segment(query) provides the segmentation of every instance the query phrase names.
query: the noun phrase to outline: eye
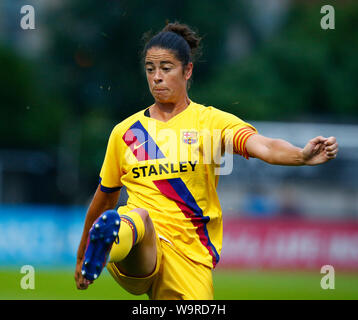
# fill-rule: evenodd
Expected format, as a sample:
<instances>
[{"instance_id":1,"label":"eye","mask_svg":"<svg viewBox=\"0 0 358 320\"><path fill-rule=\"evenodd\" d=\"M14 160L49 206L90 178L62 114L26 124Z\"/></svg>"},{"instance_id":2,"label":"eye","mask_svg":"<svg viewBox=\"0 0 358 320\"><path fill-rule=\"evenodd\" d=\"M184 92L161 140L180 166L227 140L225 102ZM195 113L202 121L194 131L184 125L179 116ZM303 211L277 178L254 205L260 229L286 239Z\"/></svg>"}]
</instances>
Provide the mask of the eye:
<instances>
[{"instance_id":1,"label":"eye","mask_svg":"<svg viewBox=\"0 0 358 320\"><path fill-rule=\"evenodd\" d=\"M151 67L147 67L146 70L146 72L150 73L153 72L153 68Z\"/></svg>"},{"instance_id":2,"label":"eye","mask_svg":"<svg viewBox=\"0 0 358 320\"><path fill-rule=\"evenodd\" d=\"M169 67L164 67L161 69L165 72L168 72L172 69Z\"/></svg>"}]
</instances>

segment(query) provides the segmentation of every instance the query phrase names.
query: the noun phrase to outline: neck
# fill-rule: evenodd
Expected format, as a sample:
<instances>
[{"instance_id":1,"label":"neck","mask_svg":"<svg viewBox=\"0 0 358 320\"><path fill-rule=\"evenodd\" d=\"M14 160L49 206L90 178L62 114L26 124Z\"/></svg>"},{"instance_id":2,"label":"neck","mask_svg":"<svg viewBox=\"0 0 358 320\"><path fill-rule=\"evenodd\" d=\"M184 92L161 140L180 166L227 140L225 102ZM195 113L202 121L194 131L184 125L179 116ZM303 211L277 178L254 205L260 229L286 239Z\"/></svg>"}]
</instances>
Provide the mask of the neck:
<instances>
[{"instance_id":1,"label":"neck","mask_svg":"<svg viewBox=\"0 0 358 320\"><path fill-rule=\"evenodd\" d=\"M178 114L186 109L190 103L188 96L185 96L183 99L175 103L163 103L156 101L154 105L150 107L149 112L150 110L150 116L155 119L165 122L169 121L172 118Z\"/></svg>"}]
</instances>

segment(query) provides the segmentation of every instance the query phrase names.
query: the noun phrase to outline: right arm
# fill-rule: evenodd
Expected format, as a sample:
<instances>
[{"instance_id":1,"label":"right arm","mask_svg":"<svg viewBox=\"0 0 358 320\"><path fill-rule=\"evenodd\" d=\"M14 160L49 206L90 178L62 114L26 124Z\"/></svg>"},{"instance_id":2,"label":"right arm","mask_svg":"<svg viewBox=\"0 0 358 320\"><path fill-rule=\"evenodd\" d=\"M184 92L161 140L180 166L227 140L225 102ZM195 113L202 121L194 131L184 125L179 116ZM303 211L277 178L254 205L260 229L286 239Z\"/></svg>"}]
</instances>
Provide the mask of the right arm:
<instances>
[{"instance_id":1,"label":"right arm","mask_svg":"<svg viewBox=\"0 0 358 320\"><path fill-rule=\"evenodd\" d=\"M103 212L107 210L114 209L118 201L120 190L110 193L106 193L101 190L99 185L91 202L85 218L84 226L82 235L78 249L77 254L77 260L75 272L75 278L77 289L87 289L91 282L84 278L81 273L81 270L88 237L89 231L92 226L94 222Z\"/></svg>"}]
</instances>

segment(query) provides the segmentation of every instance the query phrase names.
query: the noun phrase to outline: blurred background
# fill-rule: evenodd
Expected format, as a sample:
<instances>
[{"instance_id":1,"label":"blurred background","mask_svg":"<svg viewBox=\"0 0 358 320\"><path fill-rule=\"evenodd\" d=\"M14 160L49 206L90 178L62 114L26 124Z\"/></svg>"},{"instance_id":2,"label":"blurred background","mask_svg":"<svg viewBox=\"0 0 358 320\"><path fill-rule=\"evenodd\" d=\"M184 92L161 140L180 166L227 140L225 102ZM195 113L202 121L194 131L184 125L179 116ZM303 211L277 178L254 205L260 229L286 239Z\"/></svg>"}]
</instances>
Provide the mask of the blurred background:
<instances>
[{"instance_id":1,"label":"blurred background","mask_svg":"<svg viewBox=\"0 0 358 320\"><path fill-rule=\"evenodd\" d=\"M224 241L221 261L214 273L216 299L358 298L358 1L269 0L169 1L89 0L85 1L1 0L0 6L0 299L136 298L124 293L107 274L87 292L78 293L74 287L73 274L77 249L87 208L95 190L109 135L115 124L152 103L140 57L143 44L142 35L148 31L160 31L167 21L178 21L189 24L203 36L203 55L195 65L193 82L189 93L191 100L230 112L253 124L261 134L274 138L282 138L301 148L316 135L335 136L339 143L339 155L337 159L318 167L292 167L272 166L255 159L235 158L233 174L221 177L218 188L224 217ZM28 291L20 289L21 270L22 265L33 265L37 271L37 289ZM322 290L320 268L328 264L335 268L337 283L336 290ZM32 5L35 11L35 29L23 30L20 25L23 5ZM322 30L321 19L326 15L320 11L323 5L332 5L335 10L335 29ZM123 189L119 204L126 202L126 194ZM61 283L62 287L49 289L49 284Z\"/></svg>"}]
</instances>

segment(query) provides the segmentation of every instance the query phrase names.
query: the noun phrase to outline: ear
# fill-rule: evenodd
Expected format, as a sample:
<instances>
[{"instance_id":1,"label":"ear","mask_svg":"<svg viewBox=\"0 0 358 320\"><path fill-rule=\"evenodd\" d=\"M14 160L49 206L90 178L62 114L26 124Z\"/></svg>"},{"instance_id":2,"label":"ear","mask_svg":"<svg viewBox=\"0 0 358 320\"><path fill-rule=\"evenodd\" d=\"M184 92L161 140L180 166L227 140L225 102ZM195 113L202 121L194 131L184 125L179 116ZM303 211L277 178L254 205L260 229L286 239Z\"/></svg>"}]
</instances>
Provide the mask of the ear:
<instances>
[{"instance_id":1,"label":"ear","mask_svg":"<svg viewBox=\"0 0 358 320\"><path fill-rule=\"evenodd\" d=\"M191 78L193 69L193 63L191 62L189 62L187 66L185 68L184 76L187 81Z\"/></svg>"}]
</instances>

